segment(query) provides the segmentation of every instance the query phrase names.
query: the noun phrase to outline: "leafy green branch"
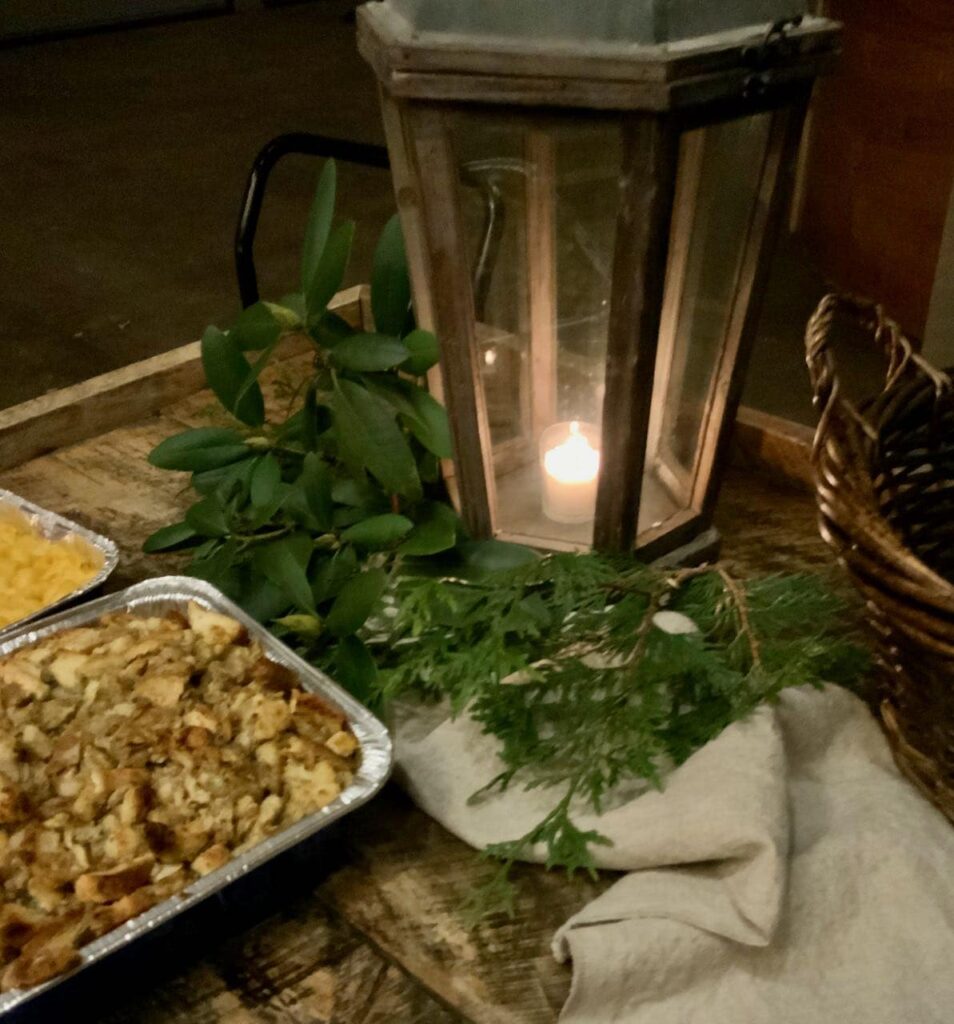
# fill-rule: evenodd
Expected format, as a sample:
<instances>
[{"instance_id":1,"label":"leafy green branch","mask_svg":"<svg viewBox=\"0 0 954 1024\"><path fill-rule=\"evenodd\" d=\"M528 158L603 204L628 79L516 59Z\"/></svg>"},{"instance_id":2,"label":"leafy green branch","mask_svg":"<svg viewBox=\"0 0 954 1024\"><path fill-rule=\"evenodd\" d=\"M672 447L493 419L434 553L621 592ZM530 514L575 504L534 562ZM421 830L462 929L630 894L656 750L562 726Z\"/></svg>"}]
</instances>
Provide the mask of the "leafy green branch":
<instances>
[{"instance_id":1,"label":"leafy green branch","mask_svg":"<svg viewBox=\"0 0 954 1024\"><path fill-rule=\"evenodd\" d=\"M404 245L396 216L384 229L374 254L371 292L374 332L355 329L328 307L344 280L354 233L354 223L334 224L336 168L329 160L320 177L304 237L299 291L277 302L259 302L243 311L227 330L210 325L202 335L201 352L206 381L233 425L192 429L166 439L149 454L150 463L164 469L189 472L198 498L181 520L157 531L143 544L146 552L188 550L187 573L210 581L361 696L369 694L377 670L358 633L380 599L391 568L404 558L421 558L452 549L462 536L461 523L445 499L438 462L451 456L451 437L445 412L420 379L439 359L436 338L414 324ZM284 337L303 333L313 344L314 364L278 420L269 419L261 379Z\"/></svg>"}]
</instances>

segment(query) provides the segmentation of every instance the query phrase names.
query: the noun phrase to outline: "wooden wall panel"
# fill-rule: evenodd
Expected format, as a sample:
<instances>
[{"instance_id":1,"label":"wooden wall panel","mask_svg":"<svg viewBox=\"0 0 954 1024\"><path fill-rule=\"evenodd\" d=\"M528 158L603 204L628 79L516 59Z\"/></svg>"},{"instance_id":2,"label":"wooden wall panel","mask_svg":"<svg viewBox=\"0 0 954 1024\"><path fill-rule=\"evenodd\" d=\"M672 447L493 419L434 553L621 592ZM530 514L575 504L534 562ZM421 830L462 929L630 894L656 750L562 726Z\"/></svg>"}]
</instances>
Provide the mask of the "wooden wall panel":
<instances>
[{"instance_id":1,"label":"wooden wall panel","mask_svg":"<svg viewBox=\"0 0 954 1024\"><path fill-rule=\"evenodd\" d=\"M839 287L866 294L884 303L911 333L921 336L924 329L954 173L954 0L827 0L825 13L845 23L844 52L837 73L818 84L814 109L802 229L815 250L825 275Z\"/></svg>"}]
</instances>

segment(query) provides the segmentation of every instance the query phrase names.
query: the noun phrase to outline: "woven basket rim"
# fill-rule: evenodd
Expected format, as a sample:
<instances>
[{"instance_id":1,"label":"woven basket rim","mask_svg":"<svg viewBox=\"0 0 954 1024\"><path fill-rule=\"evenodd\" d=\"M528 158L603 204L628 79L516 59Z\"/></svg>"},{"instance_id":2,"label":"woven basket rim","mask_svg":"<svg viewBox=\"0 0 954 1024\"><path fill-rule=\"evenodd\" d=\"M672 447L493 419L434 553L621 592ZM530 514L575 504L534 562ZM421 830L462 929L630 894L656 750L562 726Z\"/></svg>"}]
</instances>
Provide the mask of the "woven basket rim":
<instances>
[{"instance_id":1,"label":"woven basket rim","mask_svg":"<svg viewBox=\"0 0 954 1024\"><path fill-rule=\"evenodd\" d=\"M821 518L837 532L853 539L849 543L829 534L829 539L849 562L859 542L887 562L895 577L902 579L912 588L906 596L928 606L942 608L954 617L954 583L934 568L908 543L898 526L883 514L871 478L877 468L872 462L870 447L879 440L885 424L878 428L864 415L874 407L883 408L898 394L909 392L917 381L932 385L938 394L943 387L954 395L954 384L947 372L939 371L920 357L899 327L877 304L853 296L833 294L824 297L809 324L806 334L806 357L821 414L812 451L813 468ZM838 314L849 314L870 328L876 340L882 345L888 363L884 388L880 394L857 405L842 395L829 341L833 321ZM850 517L850 524L838 521L837 510ZM858 507L848 510L849 494Z\"/></svg>"}]
</instances>

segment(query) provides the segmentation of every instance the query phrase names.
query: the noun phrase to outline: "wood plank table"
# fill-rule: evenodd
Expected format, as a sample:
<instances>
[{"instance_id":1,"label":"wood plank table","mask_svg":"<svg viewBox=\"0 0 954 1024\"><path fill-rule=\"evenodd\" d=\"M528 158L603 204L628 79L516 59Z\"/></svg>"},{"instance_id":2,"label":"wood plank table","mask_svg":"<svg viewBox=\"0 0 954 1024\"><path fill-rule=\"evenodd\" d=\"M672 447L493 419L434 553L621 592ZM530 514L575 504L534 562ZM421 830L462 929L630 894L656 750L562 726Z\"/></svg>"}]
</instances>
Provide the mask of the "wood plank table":
<instances>
[{"instance_id":1,"label":"wood plank table","mask_svg":"<svg viewBox=\"0 0 954 1024\"><path fill-rule=\"evenodd\" d=\"M517 870L517 916L492 918L472 932L461 923L460 905L488 869L468 848L420 811L392 784L372 803L344 820L335 841L333 862L305 862L279 885L269 879L248 906L216 923L195 941L179 934L115 976L104 972L95 989L71 996L70 1017L120 1024L353 1024L391 1021L426 1024L540 1024L555 1021L568 992L571 970L554 962L548 946L556 927L615 879L567 881L562 874L527 865ZM180 568L178 556L146 556L139 551L143 539L158 526L174 520L190 500L185 475L156 471L145 462L148 451L168 434L208 420L211 396L200 390L197 346L188 347L0 414L0 485L115 538L123 553L110 589ZM817 535L812 500L806 491L775 483L750 467L731 470L716 520L724 535L724 555L745 571L832 570L832 560ZM749 461L766 458L788 476L805 476L805 432L765 430L758 416L748 416L738 432ZM353 291L342 296L338 312L361 319L367 296ZM294 352L274 376L295 374ZM273 376L269 393L282 390Z\"/></svg>"}]
</instances>

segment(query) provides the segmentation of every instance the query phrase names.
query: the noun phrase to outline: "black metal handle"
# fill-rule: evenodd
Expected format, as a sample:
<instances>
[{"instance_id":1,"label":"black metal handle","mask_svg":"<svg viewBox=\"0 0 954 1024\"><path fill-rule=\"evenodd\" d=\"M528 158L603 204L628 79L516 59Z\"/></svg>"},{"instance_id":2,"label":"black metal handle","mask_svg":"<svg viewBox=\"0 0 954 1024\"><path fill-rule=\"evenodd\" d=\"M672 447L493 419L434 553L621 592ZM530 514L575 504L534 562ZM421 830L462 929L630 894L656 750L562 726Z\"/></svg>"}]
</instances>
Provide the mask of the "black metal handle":
<instances>
[{"instance_id":1,"label":"black metal handle","mask_svg":"<svg viewBox=\"0 0 954 1024\"><path fill-rule=\"evenodd\" d=\"M275 137L265 145L255 158L247 182L235 235L234 252L239 291L242 307L246 308L259 300L259 291L253 253L254 241L269 176L274 167L281 158L289 154L318 156L387 170L391 167L385 146L355 142L308 133L288 133Z\"/></svg>"},{"instance_id":2,"label":"black metal handle","mask_svg":"<svg viewBox=\"0 0 954 1024\"><path fill-rule=\"evenodd\" d=\"M769 68L780 59L792 56L798 50L798 41L788 34L790 30L800 28L804 20L803 14L797 16L781 18L771 24L762 40L759 44L745 47L742 52L742 61L757 69Z\"/></svg>"}]
</instances>

